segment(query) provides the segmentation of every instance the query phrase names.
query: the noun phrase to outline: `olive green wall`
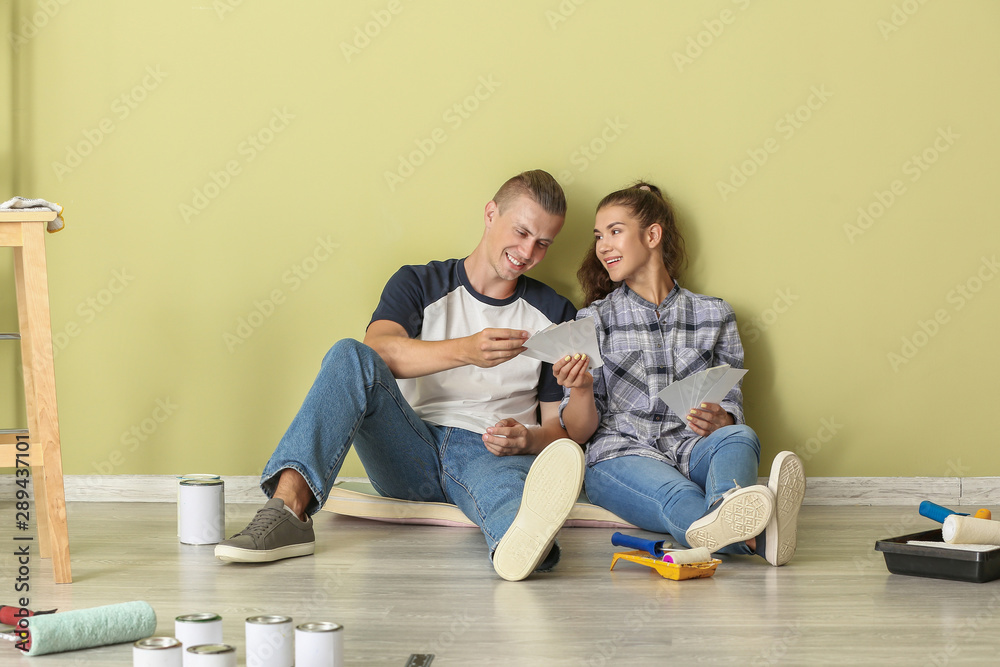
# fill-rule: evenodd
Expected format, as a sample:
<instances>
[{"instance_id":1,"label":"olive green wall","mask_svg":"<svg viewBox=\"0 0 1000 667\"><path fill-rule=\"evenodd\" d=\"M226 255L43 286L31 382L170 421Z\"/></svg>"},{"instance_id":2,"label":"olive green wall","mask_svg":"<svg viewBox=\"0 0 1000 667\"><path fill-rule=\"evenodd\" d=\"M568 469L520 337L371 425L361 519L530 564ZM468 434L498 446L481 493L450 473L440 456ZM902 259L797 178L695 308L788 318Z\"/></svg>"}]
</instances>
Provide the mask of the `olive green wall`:
<instances>
[{"instance_id":1,"label":"olive green wall","mask_svg":"<svg viewBox=\"0 0 1000 667\"><path fill-rule=\"evenodd\" d=\"M747 413L769 457L783 448L800 451L812 476L995 475L1000 456L989 415L998 398L998 222L995 203L1000 113L1000 5L990 0L943 2L886 0L827 3L743 0L627 2L412 2L405 0L350 2L75 2L14 0L4 6L0 194L44 197L66 206L67 229L47 238L59 403L66 473L258 473L296 411L328 347L340 337L361 337L385 280L399 264L462 256L480 239L483 206L504 178L526 168L546 168L564 183L570 205L567 226L536 275L578 300L574 273L590 236L594 206L601 196L640 176L660 184L673 196L693 260L683 285L728 299L737 310L746 349ZM0 349L3 421L23 421L14 349ZM9 250L0 257L1 328L13 329ZM364 474L354 457L343 474Z\"/></svg>"}]
</instances>

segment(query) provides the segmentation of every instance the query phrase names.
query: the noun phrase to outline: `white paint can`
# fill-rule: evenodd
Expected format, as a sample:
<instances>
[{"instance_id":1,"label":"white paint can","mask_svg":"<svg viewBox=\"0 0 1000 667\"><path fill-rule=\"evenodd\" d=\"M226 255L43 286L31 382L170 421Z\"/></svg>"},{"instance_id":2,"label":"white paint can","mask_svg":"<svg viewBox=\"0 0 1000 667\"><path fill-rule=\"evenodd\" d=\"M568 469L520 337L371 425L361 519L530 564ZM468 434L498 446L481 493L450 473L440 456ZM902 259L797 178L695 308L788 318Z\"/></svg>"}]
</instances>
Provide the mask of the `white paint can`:
<instances>
[{"instance_id":1,"label":"white paint can","mask_svg":"<svg viewBox=\"0 0 1000 667\"><path fill-rule=\"evenodd\" d=\"M185 651L185 664L194 667L237 667L237 653L234 647L224 644L210 644L187 647Z\"/></svg>"},{"instance_id":2,"label":"white paint can","mask_svg":"<svg viewBox=\"0 0 1000 667\"><path fill-rule=\"evenodd\" d=\"M220 475L210 474L185 474L177 477L179 482L186 479L218 480L221 479ZM180 484L178 484L177 491L177 523L178 537L180 537Z\"/></svg>"},{"instance_id":3,"label":"white paint can","mask_svg":"<svg viewBox=\"0 0 1000 667\"><path fill-rule=\"evenodd\" d=\"M260 615L247 618L245 623L246 633L246 667L293 667L294 647L293 622L291 617L279 615Z\"/></svg>"},{"instance_id":4,"label":"white paint can","mask_svg":"<svg viewBox=\"0 0 1000 667\"><path fill-rule=\"evenodd\" d=\"M216 544L224 539L225 519L224 482L219 480L182 479L179 484L180 499L179 504L179 541L184 544L195 545Z\"/></svg>"},{"instance_id":5,"label":"white paint can","mask_svg":"<svg viewBox=\"0 0 1000 667\"><path fill-rule=\"evenodd\" d=\"M135 642L133 646L133 667L182 667L182 643L173 637L150 637Z\"/></svg>"},{"instance_id":6,"label":"white paint can","mask_svg":"<svg viewBox=\"0 0 1000 667\"><path fill-rule=\"evenodd\" d=\"M175 637L182 643L185 648L198 645L219 644L223 643L222 617L216 613L202 612L176 616L175 621Z\"/></svg>"},{"instance_id":7,"label":"white paint can","mask_svg":"<svg viewBox=\"0 0 1000 667\"><path fill-rule=\"evenodd\" d=\"M343 667L343 626L339 624L330 622L311 622L298 625L295 629L295 667Z\"/></svg>"}]
</instances>

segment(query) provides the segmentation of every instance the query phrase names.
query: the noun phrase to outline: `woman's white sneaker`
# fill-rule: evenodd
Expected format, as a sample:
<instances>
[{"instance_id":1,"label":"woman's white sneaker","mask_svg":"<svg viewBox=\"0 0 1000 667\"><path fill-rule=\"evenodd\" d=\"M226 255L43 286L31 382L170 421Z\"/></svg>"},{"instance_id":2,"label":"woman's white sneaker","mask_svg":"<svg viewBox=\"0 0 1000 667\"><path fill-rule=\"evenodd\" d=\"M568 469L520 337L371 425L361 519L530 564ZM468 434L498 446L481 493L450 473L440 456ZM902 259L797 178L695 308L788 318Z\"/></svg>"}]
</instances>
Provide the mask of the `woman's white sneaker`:
<instances>
[{"instance_id":1,"label":"woman's white sneaker","mask_svg":"<svg viewBox=\"0 0 1000 667\"><path fill-rule=\"evenodd\" d=\"M726 493L723 499L713 511L692 523L686 532L685 539L692 548L707 547L711 552L715 552L728 545L752 538L764 531L772 517L774 507L773 494L767 487L760 485L745 487L738 487Z\"/></svg>"},{"instance_id":2,"label":"woman's white sneaker","mask_svg":"<svg viewBox=\"0 0 1000 667\"><path fill-rule=\"evenodd\" d=\"M778 454L773 461L767 486L775 496L775 510L766 528L764 539L764 557L772 566L780 566L789 562L794 555L797 545L797 519L806 489L806 479L802 462L794 452L784 451Z\"/></svg>"}]
</instances>

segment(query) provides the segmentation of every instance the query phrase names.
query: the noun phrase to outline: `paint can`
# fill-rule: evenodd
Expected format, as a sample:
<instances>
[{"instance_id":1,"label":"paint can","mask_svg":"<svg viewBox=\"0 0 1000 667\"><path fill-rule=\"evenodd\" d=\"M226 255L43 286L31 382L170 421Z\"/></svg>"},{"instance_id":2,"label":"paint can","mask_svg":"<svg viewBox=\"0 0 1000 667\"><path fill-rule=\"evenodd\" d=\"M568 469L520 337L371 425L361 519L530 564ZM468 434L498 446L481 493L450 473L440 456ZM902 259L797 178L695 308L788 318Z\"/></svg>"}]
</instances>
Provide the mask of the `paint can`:
<instances>
[{"instance_id":1,"label":"paint can","mask_svg":"<svg viewBox=\"0 0 1000 667\"><path fill-rule=\"evenodd\" d=\"M203 474L191 473L193 474L188 474L177 476L178 482L186 480L207 480L212 481L217 480L221 480L221 476L214 474ZM177 499L178 525L178 538L180 535L181 512L180 507L181 493L180 484L178 483Z\"/></svg>"},{"instance_id":2,"label":"paint can","mask_svg":"<svg viewBox=\"0 0 1000 667\"><path fill-rule=\"evenodd\" d=\"M224 644L208 644L188 647L185 651L185 665L192 667L237 667L237 653L234 647Z\"/></svg>"},{"instance_id":3,"label":"paint can","mask_svg":"<svg viewBox=\"0 0 1000 667\"><path fill-rule=\"evenodd\" d=\"M343 667L343 626L339 624L330 622L311 622L298 625L295 629L295 667Z\"/></svg>"},{"instance_id":4,"label":"paint can","mask_svg":"<svg viewBox=\"0 0 1000 667\"><path fill-rule=\"evenodd\" d=\"M225 502L224 497L224 484L222 480L182 479L179 484L179 541L184 544L195 545L216 544L224 539Z\"/></svg>"},{"instance_id":5,"label":"paint can","mask_svg":"<svg viewBox=\"0 0 1000 667\"><path fill-rule=\"evenodd\" d=\"M172 637L151 637L134 642L133 647L133 667L182 667L182 646L180 641Z\"/></svg>"},{"instance_id":6,"label":"paint can","mask_svg":"<svg viewBox=\"0 0 1000 667\"><path fill-rule=\"evenodd\" d=\"M187 474L183 475L177 476L178 482L188 479L217 480L221 479L220 475L210 474ZM181 497L180 484L178 483L177 492L177 523L178 537L180 537L180 501Z\"/></svg>"},{"instance_id":7,"label":"paint can","mask_svg":"<svg viewBox=\"0 0 1000 667\"><path fill-rule=\"evenodd\" d=\"M279 615L260 615L247 618L245 623L246 645L246 667L293 667L294 647L293 621L291 617Z\"/></svg>"},{"instance_id":8,"label":"paint can","mask_svg":"<svg viewBox=\"0 0 1000 667\"><path fill-rule=\"evenodd\" d=\"M220 615L208 612L202 612L176 616L175 621L175 636L185 647L210 644L223 644L223 636L222 619Z\"/></svg>"}]
</instances>

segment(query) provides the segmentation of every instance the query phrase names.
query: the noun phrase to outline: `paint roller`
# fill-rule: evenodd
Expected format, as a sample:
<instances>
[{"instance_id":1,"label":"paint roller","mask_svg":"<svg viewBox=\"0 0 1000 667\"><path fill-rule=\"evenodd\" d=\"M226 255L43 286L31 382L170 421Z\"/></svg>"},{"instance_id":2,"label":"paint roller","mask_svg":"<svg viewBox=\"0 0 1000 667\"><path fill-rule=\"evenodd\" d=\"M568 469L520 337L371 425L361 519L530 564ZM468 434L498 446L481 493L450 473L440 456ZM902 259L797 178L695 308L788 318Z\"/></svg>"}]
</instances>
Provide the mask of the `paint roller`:
<instances>
[{"instance_id":1,"label":"paint roller","mask_svg":"<svg viewBox=\"0 0 1000 667\"><path fill-rule=\"evenodd\" d=\"M663 558L664 562L671 562L677 564L686 564L707 563L711 561L712 557L710 551L705 546L684 550L676 550L668 552Z\"/></svg>"},{"instance_id":2,"label":"paint roller","mask_svg":"<svg viewBox=\"0 0 1000 667\"><path fill-rule=\"evenodd\" d=\"M651 541L617 532L612 535L612 544L616 546L623 546L644 551L668 563L687 564L708 562L712 560L710 551L705 546L692 549L668 551L664 548L666 541Z\"/></svg>"},{"instance_id":3,"label":"paint roller","mask_svg":"<svg viewBox=\"0 0 1000 667\"><path fill-rule=\"evenodd\" d=\"M968 516L968 514L956 512L950 509L925 500L919 504L919 514L942 524L948 516L953 515Z\"/></svg>"},{"instance_id":4,"label":"paint roller","mask_svg":"<svg viewBox=\"0 0 1000 667\"><path fill-rule=\"evenodd\" d=\"M20 628L14 635L17 646L28 656L32 656L91 648L107 645L136 641L155 634L156 618L153 608L145 601L131 602L43 615L35 615L25 620L26 629Z\"/></svg>"},{"instance_id":5,"label":"paint roller","mask_svg":"<svg viewBox=\"0 0 1000 667\"><path fill-rule=\"evenodd\" d=\"M662 558L665 554L664 546L668 544L664 541L653 541L623 534L619 532L615 532L611 537L611 541L614 546L622 546L647 552L658 558Z\"/></svg>"},{"instance_id":6,"label":"paint roller","mask_svg":"<svg viewBox=\"0 0 1000 667\"><path fill-rule=\"evenodd\" d=\"M1000 522L967 516L951 515L945 519L942 528L942 536L945 542L952 544L1000 545Z\"/></svg>"}]
</instances>

